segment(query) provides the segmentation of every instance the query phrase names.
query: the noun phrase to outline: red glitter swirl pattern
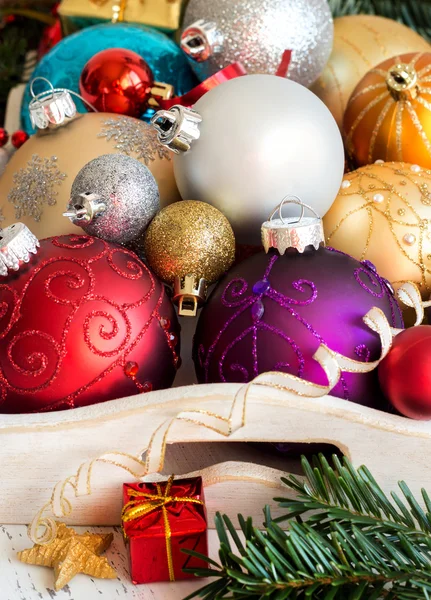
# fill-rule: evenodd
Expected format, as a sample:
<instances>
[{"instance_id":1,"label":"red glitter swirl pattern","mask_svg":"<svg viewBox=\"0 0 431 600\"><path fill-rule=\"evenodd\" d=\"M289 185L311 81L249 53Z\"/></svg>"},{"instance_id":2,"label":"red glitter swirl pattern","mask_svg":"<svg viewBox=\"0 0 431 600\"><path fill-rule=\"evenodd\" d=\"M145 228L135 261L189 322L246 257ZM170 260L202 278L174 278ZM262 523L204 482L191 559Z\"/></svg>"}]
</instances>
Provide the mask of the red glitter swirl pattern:
<instances>
[{"instance_id":1,"label":"red glitter swirl pattern","mask_svg":"<svg viewBox=\"0 0 431 600\"><path fill-rule=\"evenodd\" d=\"M77 407L171 386L179 363L179 326L174 309L161 284L142 262L130 251L102 240L82 235L71 235L42 240L38 254L16 274L0 279L0 411L5 412L33 412ZM133 364L132 377L129 364Z\"/></svg>"}]
</instances>

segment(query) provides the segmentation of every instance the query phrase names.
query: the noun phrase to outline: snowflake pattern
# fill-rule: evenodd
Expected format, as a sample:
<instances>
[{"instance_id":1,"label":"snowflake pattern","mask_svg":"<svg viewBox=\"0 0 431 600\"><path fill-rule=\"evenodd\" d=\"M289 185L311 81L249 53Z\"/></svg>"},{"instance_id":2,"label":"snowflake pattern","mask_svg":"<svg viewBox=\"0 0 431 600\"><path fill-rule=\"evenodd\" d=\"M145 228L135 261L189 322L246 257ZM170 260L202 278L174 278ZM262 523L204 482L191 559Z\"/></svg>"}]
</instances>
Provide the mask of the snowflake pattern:
<instances>
[{"instance_id":1,"label":"snowflake pattern","mask_svg":"<svg viewBox=\"0 0 431 600\"><path fill-rule=\"evenodd\" d=\"M156 158L171 160L170 153L158 140L156 131L148 124L142 121L126 117L116 119L109 119L103 122L104 127L97 137L104 137L108 141L114 140L115 144L115 148L128 155L132 153L136 154L138 159L142 159L147 165Z\"/></svg>"},{"instance_id":2,"label":"snowflake pattern","mask_svg":"<svg viewBox=\"0 0 431 600\"><path fill-rule=\"evenodd\" d=\"M19 219L25 216L31 216L36 222L40 221L43 211L43 204L50 206L55 205L58 192L55 188L60 185L67 175L58 169L57 162L57 157L43 158L33 153L32 159L27 163L27 168L22 168L13 175L14 186L8 195L8 200L14 205L15 211L15 218Z\"/></svg>"}]
</instances>

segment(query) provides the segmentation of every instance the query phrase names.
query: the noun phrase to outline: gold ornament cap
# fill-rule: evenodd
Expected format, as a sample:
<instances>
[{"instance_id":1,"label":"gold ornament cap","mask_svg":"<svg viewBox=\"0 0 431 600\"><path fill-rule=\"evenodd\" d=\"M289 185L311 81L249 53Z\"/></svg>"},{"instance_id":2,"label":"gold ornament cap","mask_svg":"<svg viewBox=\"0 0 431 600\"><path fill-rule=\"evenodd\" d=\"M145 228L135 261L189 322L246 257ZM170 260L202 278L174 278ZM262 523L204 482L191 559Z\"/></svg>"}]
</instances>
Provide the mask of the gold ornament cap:
<instances>
[{"instance_id":1,"label":"gold ornament cap","mask_svg":"<svg viewBox=\"0 0 431 600\"><path fill-rule=\"evenodd\" d=\"M215 54L221 52L223 48L224 36L218 29L216 22L208 21L201 19L193 23L182 32L180 45L185 54L194 61L200 63L206 61Z\"/></svg>"},{"instance_id":2,"label":"gold ornament cap","mask_svg":"<svg viewBox=\"0 0 431 600\"><path fill-rule=\"evenodd\" d=\"M70 199L66 212L63 213L63 216L69 218L73 224L79 226L91 223L98 215L103 214L108 207L99 194L87 192L86 193L82 193Z\"/></svg>"},{"instance_id":3,"label":"gold ornament cap","mask_svg":"<svg viewBox=\"0 0 431 600\"><path fill-rule=\"evenodd\" d=\"M37 249L40 245L38 240L26 226L22 223L15 223L4 229L0 229L0 275L4 276L8 275L8 271L18 271L21 265L30 262L31 254L37 254Z\"/></svg>"},{"instance_id":4,"label":"gold ornament cap","mask_svg":"<svg viewBox=\"0 0 431 600\"><path fill-rule=\"evenodd\" d=\"M174 280L174 288L173 301L178 307L178 312L180 316L196 316L198 307L204 303L206 299L207 282L204 278L198 279L193 274L189 274L182 278L176 276Z\"/></svg>"},{"instance_id":5,"label":"gold ornament cap","mask_svg":"<svg viewBox=\"0 0 431 600\"><path fill-rule=\"evenodd\" d=\"M57 127L71 120L77 113L76 106L69 91L65 89L54 89L50 81L43 77L37 77L31 81L30 90L33 99L32 99L29 105L29 110L32 126L37 129L42 130L51 127ZM36 95L33 89L33 84L39 80L45 81L50 88Z\"/></svg>"},{"instance_id":6,"label":"gold ornament cap","mask_svg":"<svg viewBox=\"0 0 431 600\"><path fill-rule=\"evenodd\" d=\"M272 248L276 249L280 255L284 255L286 251L291 248L295 249L302 254L308 246L313 246L316 251L321 245L325 245L325 241L322 220L313 208L303 202L296 196L287 196L282 201L274 210L269 217L268 221L264 222L261 229L262 239L262 243L266 253ZM283 217L282 212L283 206L287 203L298 204L301 208L301 214L299 218L295 217ZM304 216L305 209L309 210L316 216L310 217ZM273 218L278 212L279 218Z\"/></svg>"},{"instance_id":7,"label":"gold ornament cap","mask_svg":"<svg viewBox=\"0 0 431 600\"><path fill-rule=\"evenodd\" d=\"M386 84L390 93L395 100L410 100L416 98L418 91L418 75L413 65L402 63L398 63L389 68L386 78Z\"/></svg>"},{"instance_id":8,"label":"gold ornament cap","mask_svg":"<svg viewBox=\"0 0 431 600\"><path fill-rule=\"evenodd\" d=\"M158 139L161 144L167 147L176 154L188 152L192 145L192 143L200 137L200 133L199 126L203 119L197 111L178 105L174 105L171 109L158 111L151 119L151 124L156 130L158 135Z\"/></svg>"}]
</instances>

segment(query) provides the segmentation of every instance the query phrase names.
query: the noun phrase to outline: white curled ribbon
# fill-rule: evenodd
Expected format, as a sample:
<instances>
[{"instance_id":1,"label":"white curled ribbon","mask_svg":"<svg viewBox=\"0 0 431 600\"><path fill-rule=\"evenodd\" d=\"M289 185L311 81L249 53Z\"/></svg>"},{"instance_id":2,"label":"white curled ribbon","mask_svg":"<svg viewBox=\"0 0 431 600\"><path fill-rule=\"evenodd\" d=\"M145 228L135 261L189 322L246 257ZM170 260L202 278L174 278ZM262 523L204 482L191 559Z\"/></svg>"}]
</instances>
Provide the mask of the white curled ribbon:
<instances>
[{"instance_id":1,"label":"white curled ribbon","mask_svg":"<svg viewBox=\"0 0 431 600\"><path fill-rule=\"evenodd\" d=\"M365 316L363 320L368 327L379 335L381 342L381 357L373 362L362 362L342 356L322 344L313 357L323 368L328 380L328 386L318 385L289 374L278 372L268 372L257 376L254 380L240 388L234 398L229 415L225 417L209 411L195 409L182 411L176 415L167 419L155 430L146 449L139 456L146 452L144 461L132 455L114 451L82 464L75 475L57 484L53 491L51 500L42 507L29 526L28 535L33 542L39 544L48 544L55 538L57 526L54 519L43 515L49 510L57 519L69 516L73 509L71 501L66 497L66 491L70 485L76 497L92 494L91 482L93 465L98 462L108 463L123 469L136 479L140 479L148 474L160 472L163 468L165 454L170 428L178 421L186 421L215 431L221 435L228 437L245 425L247 400L250 389L254 386L263 386L310 398L320 398L328 394L338 382L342 372L364 374L374 370L388 353L391 347L393 336L403 330L391 328L384 313L374 306ZM413 283L407 282L398 291L398 297L406 306L414 308L416 312L416 326L422 322L424 314L424 307L431 306L431 302L423 303L418 289Z\"/></svg>"}]
</instances>

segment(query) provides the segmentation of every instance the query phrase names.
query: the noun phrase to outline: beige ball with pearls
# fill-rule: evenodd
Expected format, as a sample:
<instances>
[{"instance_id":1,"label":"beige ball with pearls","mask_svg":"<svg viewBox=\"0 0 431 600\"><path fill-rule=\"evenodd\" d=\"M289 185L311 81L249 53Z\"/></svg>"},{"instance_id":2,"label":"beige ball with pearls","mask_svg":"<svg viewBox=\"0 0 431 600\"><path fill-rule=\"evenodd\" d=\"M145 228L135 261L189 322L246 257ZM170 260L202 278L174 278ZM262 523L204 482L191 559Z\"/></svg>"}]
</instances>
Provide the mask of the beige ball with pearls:
<instances>
[{"instance_id":1,"label":"beige ball with pearls","mask_svg":"<svg viewBox=\"0 0 431 600\"><path fill-rule=\"evenodd\" d=\"M372 262L381 276L389 280L395 288L407 281L412 281L419 286L424 299L429 299L431 292L431 170L424 169L419 166L401 162L378 162L365 166L345 175L340 191L333 205L324 218L324 227L327 244L360 260L368 260Z\"/></svg>"}]
</instances>

